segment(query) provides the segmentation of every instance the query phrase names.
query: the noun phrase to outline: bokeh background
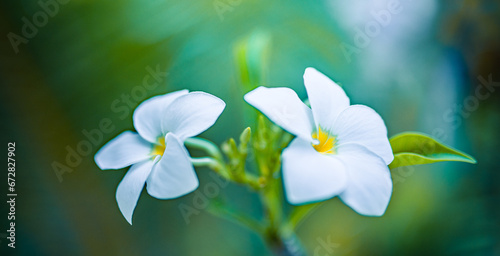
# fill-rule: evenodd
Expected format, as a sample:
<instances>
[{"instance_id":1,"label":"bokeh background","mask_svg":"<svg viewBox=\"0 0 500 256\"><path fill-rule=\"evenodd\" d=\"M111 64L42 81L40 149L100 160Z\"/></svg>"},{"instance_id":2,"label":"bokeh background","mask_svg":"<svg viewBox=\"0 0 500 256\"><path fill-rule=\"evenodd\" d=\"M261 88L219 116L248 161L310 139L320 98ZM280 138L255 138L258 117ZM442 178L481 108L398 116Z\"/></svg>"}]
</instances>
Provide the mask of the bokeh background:
<instances>
[{"instance_id":1,"label":"bokeh background","mask_svg":"<svg viewBox=\"0 0 500 256\"><path fill-rule=\"evenodd\" d=\"M140 102L152 96L184 88L209 92L225 100L228 105L216 125L201 135L218 143L235 136L252 123L248 114L254 111L242 101L242 95L255 84L292 87L305 99L302 75L306 67L315 67L342 85L353 102L372 106L385 119L390 135L409 130L425 132L476 157L478 164L444 163L393 170L394 193L386 214L379 218L362 217L336 199L329 200L300 226L297 233L310 255L500 255L500 166L497 153L500 146L500 2L492 0L391 0L351 1L329 0L316 1L212 0L185 1L163 0L128 0L110 1L76 0L57 1L3 0L0 4L0 32L1 133L3 152L7 154L7 142L16 141L17 176L16 249L7 248L7 204L1 203L0 232L2 255L270 255L263 241L251 231L203 211L190 217L187 224L178 206L193 206L195 193L170 201L157 200L143 192L134 215L134 225L130 226L119 212L115 199L116 188L126 170L100 171L95 164L92 156L106 142L123 131L133 129L131 113ZM221 193L237 208L259 218L261 210L257 197L244 188L229 184ZM88 139L84 132L99 129L102 121L112 123L71 166L66 159L69 152ZM213 180L206 169L198 169L202 188ZM1 181L2 197L6 200L6 170ZM156 68L166 76L150 76ZM324 247L325 241L335 246Z\"/></svg>"}]
</instances>

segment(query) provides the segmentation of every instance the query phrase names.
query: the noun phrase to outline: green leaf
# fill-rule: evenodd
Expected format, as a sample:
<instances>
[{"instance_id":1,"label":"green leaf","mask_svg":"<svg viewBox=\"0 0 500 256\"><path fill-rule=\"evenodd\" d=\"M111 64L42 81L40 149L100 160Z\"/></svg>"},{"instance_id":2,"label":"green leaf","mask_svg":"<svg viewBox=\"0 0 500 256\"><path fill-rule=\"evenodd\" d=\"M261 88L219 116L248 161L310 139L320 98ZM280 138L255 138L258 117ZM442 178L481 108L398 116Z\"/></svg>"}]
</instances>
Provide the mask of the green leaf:
<instances>
[{"instance_id":1,"label":"green leaf","mask_svg":"<svg viewBox=\"0 0 500 256\"><path fill-rule=\"evenodd\" d=\"M414 132L404 132L390 137L390 143L395 157L393 162L389 166L390 169L405 166L426 164L445 161L457 161L475 164L477 161L472 156L443 144L430 136L422 133Z\"/></svg>"}]
</instances>

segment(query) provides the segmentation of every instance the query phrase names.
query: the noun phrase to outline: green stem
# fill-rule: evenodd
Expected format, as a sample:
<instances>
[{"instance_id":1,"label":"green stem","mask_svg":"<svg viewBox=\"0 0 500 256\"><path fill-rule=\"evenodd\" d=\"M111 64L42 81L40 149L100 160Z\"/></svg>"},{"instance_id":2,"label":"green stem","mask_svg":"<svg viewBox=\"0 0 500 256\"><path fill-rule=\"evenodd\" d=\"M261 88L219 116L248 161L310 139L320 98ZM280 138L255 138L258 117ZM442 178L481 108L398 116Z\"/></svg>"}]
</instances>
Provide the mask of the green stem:
<instances>
[{"instance_id":1,"label":"green stem","mask_svg":"<svg viewBox=\"0 0 500 256\"><path fill-rule=\"evenodd\" d=\"M187 138L184 142L186 146L203 150L206 152L211 156L216 159L220 161L223 160L222 154L220 151L218 146L212 142L208 140L200 138L194 137L196 138Z\"/></svg>"},{"instance_id":2,"label":"green stem","mask_svg":"<svg viewBox=\"0 0 500 256\"><path fill-rule=\"evenodd\" d=\"M281 201L281 194L279 191L280 184L280 180L276 179L271 179L265 187L261 190L260 194L261 198L266 214L269 219L270 229L278 230L281 223L282 218Z\"/></svg>"},{"instance_id":3,"label":"green stem","mask_svg":"<svg viewBox=\"0 0 500 256\"><path fill-rule=\"evenodd\" d=\"M282 209L283 203L282 186L281 179L277 178L269 177L269 184L261 190L260 194L264 209L269 221L265 236L266 242L275 255L284 256L301 256L306 255L302 246L292 230L287 230L286 225L283 225L283 214Z\"/></svg>"},{"instance_id":4,"label":"green stem","mask_svg":"<svg viewBox=\"0 0 500 256\"><path fill-rule=\"evenodd\" d=\"M228 180L231 180L231 177L224 164L217 160L213 158L209 157L203 157L199 158L191 158L191 161L194 167L207 167L211 169L216 173Z\"/></svg>"},{"instance_id":5,"label":"green stem","mask_svg":"<svg viewBox=\"0 0 500 256\"><path fill-rule=\"evenodd\" d=\"M274 240L268 240L268 245L273 253L278 256L305 256L306 254L300 242L295 235L288 236L286 237L278 234L278 236L276 236Z\"/></svg>"},{"instance_id":6,"label":"green stem","mask_svg":"<svg viewBox=\"0 0 500 256\"><path fill-rule=\"evenodd\" d=\"M218 162L214 159L210 157L203 157L199 158L191 158L191 160L192 164L196 167L201 167L206 166L212 168L218 165Z\"/></svg>"},{"instance_id":7,"label":"green stem","mask_svg":"<svg viewBox=\"0 0 500 256\"><path fill-rule=\"evenodd\" d=\"M298 206L294 207L294 208L290 214L287 221L284 225L284 230L285 234L293 234L294 230L301 224L304 219L308 216L322 204L321 202L317 203L316 203Z\"/></svg>"},{"instance_id":8,"label":"green stem","mask_svg":"<svg viewBox=\"0 0 500 256\"><path fill-rule=\"evenodd\" d=\"M192 164L196 167L207 167L211 169L218 174L227 180L240 184L244 184L247 185L254 190L257 191L261 190L263 185L259 178L245 171L245 176L241 179L234 179L225 163L210 157L203 157L199 158L191 158Z\"/></svg>"},{"instance_id":9,"label":"green stem","mask_svg":"<svg viewBox=\"0 0 500 256\"><path fill-rule=\"evenodd\" d=\"M192 164L197 167L208 167L226 179L238 183L245 184L249 186L259 193L268 222L266 227L262 226L259 222L253 220L224 207L217 207L210 210L213 213L231 220L251 229L264 236L269 247L276 255L285 256L300 256L305 255L303 249L293 231L295 224L290 225L289 223L298 223L306 214L302 211L298 214L292 216L291 220L283 224L283 214L282 209L283 205L282 184L280 178L275 178L274 173L279 171L280 166L279 155L276 161L270 161L274 158L266 150L258 151L256 158L262 177L257 177L246 171L244 165L234 166L242 170L235 170L234 174L230 169L217 145L210 141L199 138L190 138L185 141L185 145L189 147L199 149L204 151L210 156L206 157L191 158ZM246 151L244 155L246 159Z\"/></svg>"}]
</instances>

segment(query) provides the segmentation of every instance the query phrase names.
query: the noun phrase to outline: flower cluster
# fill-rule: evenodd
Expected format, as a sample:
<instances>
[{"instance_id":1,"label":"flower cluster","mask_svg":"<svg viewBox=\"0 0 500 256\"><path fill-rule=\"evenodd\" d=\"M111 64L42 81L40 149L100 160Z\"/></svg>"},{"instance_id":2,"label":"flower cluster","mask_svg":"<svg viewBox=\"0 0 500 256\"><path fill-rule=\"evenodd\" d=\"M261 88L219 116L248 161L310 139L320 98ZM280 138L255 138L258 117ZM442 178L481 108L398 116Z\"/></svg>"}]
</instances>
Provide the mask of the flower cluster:
<instances>
[{"instance_id":1,"label":"flower cluster","mask_svg":"<svg viewBox=\"0 0 500 256\"><path fill-rule=\"evenodd\" d=\"M323 74L312 68L307 68L304 75L304 81L311 108L304 104L293 90L286 88L270 88L260 87L245 95L245 100L282 128L297 136L283 152L283 177L288 201L293 204L301 204L328 199L338 195L342 201L361 214L380 216L385 212L392 192L392 183L388 166L394 158L387 135L387 129L381 117L371 108L361 105L352 105L342 88Z\"/></svg>"},{"instance_id":2,"label":"flower cluster","mask_svg":"<svg viewBox=\"0 0 500 256\"><path fill-rule=\"evenodd\" d=\"M191 192L197 188L199 183L187 151L183 143L186 138L196 136L213 125L225 107L225 103L215 96L201 92L190 92L183 90L151 98L145 101L138 106L133 115L134 126L138 133L126 131L116 137L99 150L95 156L95 161L101 169L120 169L132 165L132 166L118 186L116 194L116 199L121 212L128 222L132 225L132 214L146 182L149 195L159 199L173 199Z\"/></svg>"},{"instance_id":3,"label":"flower cluster","mask_svg":"<svg viewBox=\"0 0 500 256\"><path fill-rule=\"evenodd\" d=\"M381 216L387 207L392 193L392 183L388 166L394 158L387 135L387 129L381 117L371 108L361 105L351 105L343 89L324 75L313 68L307 68L304 75L304 81L311 107L304 104L293 90L286 88L273 88L259 87L245 95L244 100L267 116L271 121L296 137L282 152L282 171L287 200L292 204L303 204L321 201L337 196L346 204L360 214L374 216ZM224 109L225 103L215 96L201 92L190 92L183 90L151 98L139 105L133 115L134 126L137 132L126 131L107 143L95 156L96 163L102 169L119 169L132 165L118 186L116 194L118 205L124 217L131 225L133 212L145 184L150 195L160 199L171 199L190 193L198 187L198 181L189 154L184 145L184 141L188 138L196 136L213 125Z\"/></svg>"}]
</instances>

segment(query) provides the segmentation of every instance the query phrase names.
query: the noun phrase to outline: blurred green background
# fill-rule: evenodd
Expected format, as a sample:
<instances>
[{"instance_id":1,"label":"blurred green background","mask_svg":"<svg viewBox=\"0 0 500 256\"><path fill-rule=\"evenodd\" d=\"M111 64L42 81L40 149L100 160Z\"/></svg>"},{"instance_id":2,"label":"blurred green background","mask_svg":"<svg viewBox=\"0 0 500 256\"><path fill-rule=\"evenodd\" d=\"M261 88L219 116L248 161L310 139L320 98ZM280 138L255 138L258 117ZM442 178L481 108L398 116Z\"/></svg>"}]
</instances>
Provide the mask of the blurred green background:
<instances>
[{"instance_id":1,"label":"blurred green background","mask_svg":"<svg viewBox=\"0 0 500 256\"><path fill-rule=\"evenodd\" d=\"M317 1L209 0L187 1L159 0L143 1L133 0L109 1L77 0L55 1L5 0L0 3L1 59L0 63L2 144L7 155L7 142L16 141L17 176L16 249L7 248L7 204L1 204L0 233L2 255L270 255L263 241L255 234L235 224L201 211L186 222L179 208L182 204L193 206L195 193L170 201L157 200L143 192L134 215L134 225L130 226L121 215L115 200L116 188L126 170L100 171L95 164L92 156L106 142L123 131L133 129L131 113L140 102L152 96L184 88L209 92L225 100L228 106L216 124L200 136L219 143L238 134L250 123L251 108L241 100L249 85L286 86L294 89L305 99L302 75L306 67L315 67L342 85L353 102L370 106L379 112L386 122L390 135L409 130L425 132L476 157L478 164L446 163L393 170L394 192L386 214L379 218L362 217L335 198L323 205L300 226L297 234L311 255L500 255L500 168L497 151L500 147L500 86L486 81L500 82L500 2L492 0L425 0ZM259 218L261 210L257 197L244 188L229 184L222 192L239 209ZM69 150L75 150L82 141L89 141L84 132L98 129L103 119L113 127L94 142L78 163L70 167L66 159ZM199 169L200 189L213 180L206 169ZM167 75L157 77L157 86L144 86L144 78L150 85L156 83L150 71L157 69ZM58 174L53 170L55 162L69 167ZM7 192L6 182L1 182L1 191ZM325 242L335 246L324 247Z\"/></svg>"}]
</instances>

